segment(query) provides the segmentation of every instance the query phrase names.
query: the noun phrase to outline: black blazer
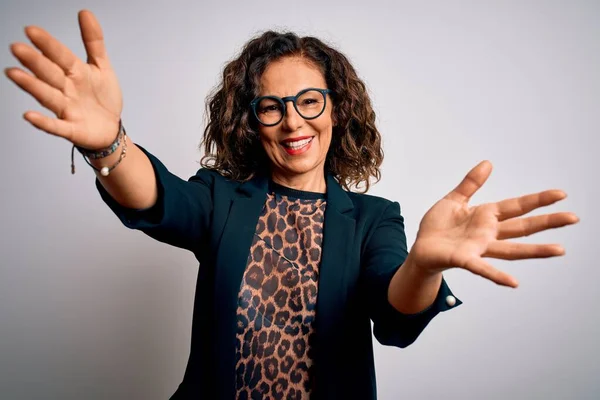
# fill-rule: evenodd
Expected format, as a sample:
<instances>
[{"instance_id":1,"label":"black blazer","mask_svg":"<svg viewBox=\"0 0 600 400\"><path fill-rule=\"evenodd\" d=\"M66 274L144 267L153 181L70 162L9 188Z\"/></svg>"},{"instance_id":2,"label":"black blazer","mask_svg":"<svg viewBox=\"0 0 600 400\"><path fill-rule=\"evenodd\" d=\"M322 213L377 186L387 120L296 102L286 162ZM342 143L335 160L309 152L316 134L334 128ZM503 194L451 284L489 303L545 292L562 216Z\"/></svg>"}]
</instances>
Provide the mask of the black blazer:
<instances>
[{"instance_id":1,"label":"black blazer","mask_svg":"<svg viewBox=\"0 0 600 400\"><path fill-rule=\"evenodd\" d=\"M408 255L403 220L398 203L378 197L344 191L332 176L327 176L327 198L315 324L315 389L313 399L376 399L376 388L372 341L371 320L374 324L374 335L380 343L404 348L412 343L431 320L440 312L452 308L445 301L452 293L443 280L434 304L420 314L404 315L394 309L387 300L389 281ZM256 225L266 199L268 178L258 177L244 183L228 180L212 170L201 169L187 182L170 173L158 159L142 149L148 155L155 170L158 186L158 201L152 208L144 210L126 209L117 204L98 182L97 186L103 199L127 227L140 230L160 241L192 251L200 263L194 305L191 351L184 378L172 399L233 399L235 386L235 348L237 303L240 286ZM454 307L462 303L458 299Z\"/></svg>"}]
</instances>

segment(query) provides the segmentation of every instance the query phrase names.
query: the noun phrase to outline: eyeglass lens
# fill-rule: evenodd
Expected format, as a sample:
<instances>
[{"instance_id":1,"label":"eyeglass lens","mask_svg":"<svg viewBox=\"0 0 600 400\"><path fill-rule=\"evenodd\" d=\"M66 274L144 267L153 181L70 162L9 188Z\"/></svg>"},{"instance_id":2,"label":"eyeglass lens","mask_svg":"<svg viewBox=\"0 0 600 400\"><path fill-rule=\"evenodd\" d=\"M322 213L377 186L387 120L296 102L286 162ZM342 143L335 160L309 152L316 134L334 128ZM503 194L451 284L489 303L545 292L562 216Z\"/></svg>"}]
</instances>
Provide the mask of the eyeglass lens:
<instances>
[{"instance_id":1,"label":"eyeglass lens","mask_svg":"<svg viewBox=\"0 0 600 400\"><path fill-rule=\"evenodd\" d=\"M295 106L298 113L305 119L310 119L319 115L323 110L325 106L325 95L319 91L315 90L308 90L296 98ZM268 97L260 100L256 105L256 114L261 123L268 125L276 124L283 119L284 113L284 108L283 101Z\"/></svg>"}]
</instances>

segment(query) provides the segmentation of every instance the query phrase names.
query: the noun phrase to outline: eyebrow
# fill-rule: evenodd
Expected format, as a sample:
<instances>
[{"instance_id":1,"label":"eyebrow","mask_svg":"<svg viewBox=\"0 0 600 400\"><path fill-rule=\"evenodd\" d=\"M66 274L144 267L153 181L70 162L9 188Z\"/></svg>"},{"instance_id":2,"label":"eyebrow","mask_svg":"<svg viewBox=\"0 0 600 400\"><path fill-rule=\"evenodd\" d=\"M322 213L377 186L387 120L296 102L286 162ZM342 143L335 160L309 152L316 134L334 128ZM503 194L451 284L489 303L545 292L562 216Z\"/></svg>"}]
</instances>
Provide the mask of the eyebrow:
<instances>
[{"instance_id":1,"label":"eyebrow","mask_svg":"<svg viewBox=\"0 0 600 400\"><path fill-rule=\"evenodd\" d=\"M282 96L277 94L264 94L264 92L260 90L259 89L259 94L255 97L259 97L270 96L282 98L287 97L292 97L297 95L297 94L303 90L311 88L315 88L328 89L325 87L320 87L323 86L328 86L326 85L309 85L300 89L294 93L292 94Z\"/></svg>"}]
</instances>

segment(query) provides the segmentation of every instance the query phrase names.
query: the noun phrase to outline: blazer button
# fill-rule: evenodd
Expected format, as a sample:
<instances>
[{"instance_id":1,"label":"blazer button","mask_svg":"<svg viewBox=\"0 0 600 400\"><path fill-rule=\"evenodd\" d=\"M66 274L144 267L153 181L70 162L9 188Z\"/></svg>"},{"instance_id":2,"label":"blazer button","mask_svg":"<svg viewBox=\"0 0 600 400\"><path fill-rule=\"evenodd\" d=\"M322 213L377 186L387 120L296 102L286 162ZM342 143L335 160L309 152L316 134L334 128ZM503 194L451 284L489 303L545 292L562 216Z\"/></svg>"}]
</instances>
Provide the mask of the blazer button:
<instances>
[{"instance_id":1,"label":"blazer button","mask_svg":"<svg viewBox=\"0 0 600 400\"><path fill-rule=\"evenodd\" d=\"M446 302L448 306L453 307L456 303L456 298L454 296L450 295L446 297Z\"/></svg>"}]
</instances>

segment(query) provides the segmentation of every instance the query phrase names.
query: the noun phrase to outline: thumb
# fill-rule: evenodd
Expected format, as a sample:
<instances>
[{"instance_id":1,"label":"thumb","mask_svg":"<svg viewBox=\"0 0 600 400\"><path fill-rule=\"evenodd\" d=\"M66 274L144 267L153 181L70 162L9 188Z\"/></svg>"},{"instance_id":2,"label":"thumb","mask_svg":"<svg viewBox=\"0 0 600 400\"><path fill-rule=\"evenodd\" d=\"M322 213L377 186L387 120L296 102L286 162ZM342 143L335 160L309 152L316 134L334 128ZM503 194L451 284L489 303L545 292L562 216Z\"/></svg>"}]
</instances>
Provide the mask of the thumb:
<instances>
[{"instance_id":1,"label":"thumb","mask_svg":"<svg viewBox=\"0 0 600 400\"><path fill-rule=\"evenodd\" d=\"M92 12L85 10L79 12L78 17L82 39L86 50L88 63L91 63L101 68L106 68L110 66L110 64L106 50L104 40L102 29L98 21Z\"/></svg>"},{"instance_id":2,"label":"thumb","mask_svg":"<svg viewBox=\"0 0 600 400\"><path fill-rule=\"evenodd\" d=\"M470 170L457 187L446 196L448 199L460 202L468 202L473 195L480 189L490 176L493 167L490 161L484 160Z\"/></svg>"}]
</instances>

